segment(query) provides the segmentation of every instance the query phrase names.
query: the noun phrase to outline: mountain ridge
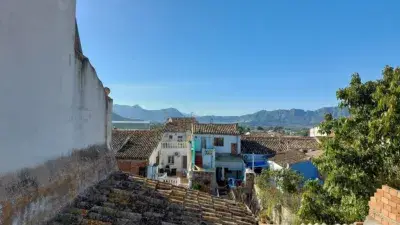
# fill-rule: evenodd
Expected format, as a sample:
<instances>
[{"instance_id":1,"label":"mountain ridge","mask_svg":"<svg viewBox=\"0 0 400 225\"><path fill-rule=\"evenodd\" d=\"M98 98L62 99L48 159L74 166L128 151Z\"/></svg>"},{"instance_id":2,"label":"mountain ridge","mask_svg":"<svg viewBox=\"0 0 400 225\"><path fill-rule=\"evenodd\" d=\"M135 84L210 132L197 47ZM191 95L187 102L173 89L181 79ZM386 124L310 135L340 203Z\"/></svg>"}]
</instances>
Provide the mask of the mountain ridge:
<instances>
[{"instance_id":1,"label":"mountain ridge","mask_svg":"<svg viewBox=\"0 0 400 225\"><path fill-rule=\"evenodd\" d=\"M269 110L261 110L251 114L247 114L239 116L215 116L211 115L207 116L195 116L198 121L202 123L212 122L237 123L253 126L272 126L295 127L313 127L323 121L325 113L331 113L335 118L342 117L347 117L349 114L347 109L341 109L337 107L323 107L317 110L289 109L282 109L267 111ZM115 104L113 108L113 112L123 117L130 119L148 120L152 122L165 122L166 119L170 117L188 117L189 114L183 113L175 108L171 108L152 110L144 109L138 105L131 106Z\"/></svg>"}]
</instances>

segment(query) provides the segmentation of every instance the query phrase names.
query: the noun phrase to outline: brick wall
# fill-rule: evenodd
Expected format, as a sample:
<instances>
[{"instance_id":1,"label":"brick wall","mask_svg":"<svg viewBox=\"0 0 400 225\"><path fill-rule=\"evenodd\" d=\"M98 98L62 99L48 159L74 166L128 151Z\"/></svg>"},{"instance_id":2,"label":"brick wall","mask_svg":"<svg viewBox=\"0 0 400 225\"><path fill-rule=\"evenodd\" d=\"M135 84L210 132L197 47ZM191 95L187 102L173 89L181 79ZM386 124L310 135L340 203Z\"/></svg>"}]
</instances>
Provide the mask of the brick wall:
<instances>
[{"instance_id":1,"label":"brick wall","mask_svg":"<svg viewBox=\"0 0 400 225\"><path fill-rule=\"evenodd\" d=\"M121 171L129 173L135 175L139 175L139 168L142 167L147 167L148 165L148 161L146 160L117 160L118 167Z\"/></svg>"},{"instance_id":2,"label":"brick wall","mask_svg":"<svg viewBox=\"0 0 400 225\"><path fill-rule=\"evenodd\" d=\"M371 197L369 204L369 217L372 218L382 225L400 225L400 191L392 188L386 185L383 185L382 188L377 190L373 197Z\"/></svg>"}]
</instances>

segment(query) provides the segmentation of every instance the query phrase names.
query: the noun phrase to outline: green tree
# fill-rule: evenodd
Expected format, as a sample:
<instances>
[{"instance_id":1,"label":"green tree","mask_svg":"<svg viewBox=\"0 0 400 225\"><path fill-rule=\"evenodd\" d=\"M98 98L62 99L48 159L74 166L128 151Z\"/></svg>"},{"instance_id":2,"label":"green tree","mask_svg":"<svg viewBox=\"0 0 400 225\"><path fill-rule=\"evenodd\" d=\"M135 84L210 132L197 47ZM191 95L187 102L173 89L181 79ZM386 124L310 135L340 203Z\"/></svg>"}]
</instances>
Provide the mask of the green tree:
<instances>
[{"instance_id":1,"label":"green tree","mask_svg":"<svg viewBox=\"0 0 400 225\"><path fill-rule=\"evenodd\" d=\"M264 128L260 126L259 127L258 125L257 130L264 130Z\"/></svg>"},{"instance_id":2,"label":"green tree","mask_svg":"<svg viewBox=\"0 0 400 225\"><path fill-rule=\"evenodd\" d=\"M238 129L240 134L244 134L245 132L245 128L242 126L238 126Z\"/></svg>"},{"instance_id":3,"label":"green tree","mask_svg":"<svg viewBox=\"0 0 400 225\"><path fill-rule=\"evenodd\" d=\"M314 161L317 167L326 179L323 185L312 183L306 185L301 208L298 215L304 222L347 223L358 221L363 221L368 213L368 200L382 184L388 184L395 188L400 188L400 125L400 78L400 68L394 68L386 66L382 73L383 77L379 80L362 83L359 74L354 74L348 87L337 90L337 97L340 101L339 106L349 108L350 117L334 119L328 114L321 126L322 132L335 135L322 143L324 152L322 156Z\"/></svg>"}]
</instances>

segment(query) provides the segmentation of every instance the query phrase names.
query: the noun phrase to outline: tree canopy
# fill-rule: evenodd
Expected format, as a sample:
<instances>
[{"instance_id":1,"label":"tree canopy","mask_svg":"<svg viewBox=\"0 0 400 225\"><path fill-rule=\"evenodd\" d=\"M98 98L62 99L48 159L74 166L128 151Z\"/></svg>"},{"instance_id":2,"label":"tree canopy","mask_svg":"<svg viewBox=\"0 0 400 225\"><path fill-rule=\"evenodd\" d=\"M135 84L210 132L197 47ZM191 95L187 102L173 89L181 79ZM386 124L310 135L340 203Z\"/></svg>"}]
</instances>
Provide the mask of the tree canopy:
<instances>
[{"instance_id":1,"label":"tree canopy","mask_svg":"<svg viewBox=\"0 0 400 225\"><path fill-rule=\"evenodd\" d=\"M400 188L400 88L400 68L394 68L386 66L383 71L381 80L362 82L358 73L353 74L350 84L345 88L337 90L337 97L340 101L339 106L348 108L351 115L347 118L333 119L332 115L327 114L324 121L321 125L321 130L328 134L333 134L333 138L327 138L322 145L324 152L322 156L314 161L319 170L325 178L323 186L313 180L305 185L301 208L298 213L300 218L305 222L348 223L359 221L363 221L368 213L368 200L383 183L396 188Z\"/></svg>"}]
</instances>

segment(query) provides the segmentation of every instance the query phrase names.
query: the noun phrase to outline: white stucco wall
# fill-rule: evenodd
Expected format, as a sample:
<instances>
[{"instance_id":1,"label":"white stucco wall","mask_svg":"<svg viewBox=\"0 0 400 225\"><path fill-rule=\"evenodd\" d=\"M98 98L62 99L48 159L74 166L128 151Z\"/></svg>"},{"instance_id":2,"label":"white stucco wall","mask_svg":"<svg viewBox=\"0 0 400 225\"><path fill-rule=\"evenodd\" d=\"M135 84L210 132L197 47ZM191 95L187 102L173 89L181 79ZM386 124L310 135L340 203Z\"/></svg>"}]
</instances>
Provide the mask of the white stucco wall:
<instances>
[{"instance_id":1,"label":"white stucco wall","mask_svg":"<svg viewBox=\"0 0 400 225\"><path fill-rule=\"evenodd\" d=\"M319 127L313 127L315 128L311 128L309 131L309 136L312 137L327 136L327 134L323 133L322 134Z\"/></svg>"},{"instance_id":2,"label":"white stucco wall","mask_svg":"<svg viewBox=\"0 0 400 225\"><path fill-rule=\"evenodd\" d=\"M106 144L107 135L106 114L106 98L103 86L89 62L76 59L74 47L75 35L75 16L76 0L1 0L0 5L0 70L2 81L0 85L0 101L2 105L0 112L0 172L5 172L29 166L33 166L46 160L66 154L73 149L95 144Z\"/></svg>"},{"instance_id":3,"label":"white stucco wall","mask_svg":"<svg viewBox=\"0 0 400 225\"><path fill-rule=\"evenodd\" d=\"M272 161L268 161L269 167L271 170L281 170L283 167L279 165Z\"/></svg>"},{"instance_id":4,"label":"white stucco wall","mask_svg":"<svg viewBox=\"0 0 400 225\"><path fill-rule=\"evenodd\" d=\"M163 149L161 150L160 163L162 163L162 167L164 167L167 165L169 165L171 169L174 168L176 168L178 172L181 172L183 168L183 156L188 156L188 154L189 148L175 148L177 149L171 148L173 149ZM168 164L168 156L174 156L174 164ZM187 162L186 167L188 170L189 166L189 157L187 157ZM179 157L175 156L174 152L178 152L180 156Z\"/></svg>"},{"instance_id":5,"label":"white stucco wall","mask_svg":"<svg viewBox=\"0 0 400 225\"><path fill-rule=\"evenodd\" d=\"M201 138L204 137L206 138L206 147L209 148L215 148L217 154L218 153L231 153L231 145L232 143L236 143L238 147L237 148L238 154L240 154L240 148L241 150L240 141L240 136L228 135L211 135L199 134L195 134L194 133L193 138L195 141L195 150L200 152L201 148ZM214 138L216 137L223 137L224 139L224 146L218 147L220 146L214 146Z\"/></svg>"},{"instance_id":6,"label":"white stucco wall","mask_svg":"<svg viewBox=\"0 0 400 225\"><path fill-rule=\"evenodd\" d=\"M178 136L182 136L182 141L186 141L188 140L187 133L185 132L165 132L163 136L162 141L168 142L169 141L176 141L174 142L178 141ZM169 139L169 136L172 136L172 139Z\"/></svg>"}]
</instances>

